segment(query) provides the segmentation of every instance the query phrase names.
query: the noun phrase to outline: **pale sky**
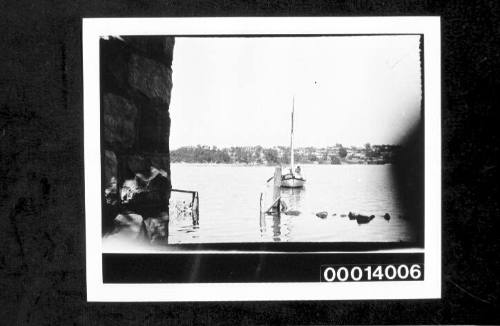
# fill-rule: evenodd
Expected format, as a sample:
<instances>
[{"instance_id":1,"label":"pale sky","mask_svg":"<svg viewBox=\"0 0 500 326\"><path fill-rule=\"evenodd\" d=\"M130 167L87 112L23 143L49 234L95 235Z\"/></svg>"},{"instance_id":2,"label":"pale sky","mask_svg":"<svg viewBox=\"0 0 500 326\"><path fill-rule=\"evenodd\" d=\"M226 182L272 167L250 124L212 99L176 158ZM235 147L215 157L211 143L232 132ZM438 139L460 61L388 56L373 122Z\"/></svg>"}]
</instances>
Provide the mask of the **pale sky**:
<instances>
[{"instance_id":1,"label":"pale sky","mask_svg":"<svg viewBox=\"0 0 500 326\"><path fill-rule=\"evenodd\" d=\"M370 144L396 144L420 119L421 84L420 73L419 36L379 36L329 37L188 38L176 37L174 49L173 70L173 85L170 110L171 122L170 149L200 144L222 147L260 145L266 147L289 145L292 98L295 97L295 147L309 146L322 147L341 143L345 146Z\"/></svg>"}]
</instances>

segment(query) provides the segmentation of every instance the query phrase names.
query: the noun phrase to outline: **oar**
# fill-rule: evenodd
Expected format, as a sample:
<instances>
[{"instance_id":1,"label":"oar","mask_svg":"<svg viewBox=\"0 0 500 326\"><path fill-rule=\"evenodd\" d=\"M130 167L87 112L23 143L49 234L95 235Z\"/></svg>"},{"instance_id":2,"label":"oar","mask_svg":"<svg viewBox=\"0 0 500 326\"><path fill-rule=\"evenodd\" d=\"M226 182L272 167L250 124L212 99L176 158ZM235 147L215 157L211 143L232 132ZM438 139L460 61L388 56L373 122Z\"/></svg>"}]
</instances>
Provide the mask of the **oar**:
<instances>
[{"instance_id":1,"label":"oar","mask_svg":"<svg viewBox=\"0 0 500 326\"><path fill-rule=\"evenodd\" d=\"M267 180L266 183L270 181L275 177L273 176Z\"/></svg>"}]
</instances>

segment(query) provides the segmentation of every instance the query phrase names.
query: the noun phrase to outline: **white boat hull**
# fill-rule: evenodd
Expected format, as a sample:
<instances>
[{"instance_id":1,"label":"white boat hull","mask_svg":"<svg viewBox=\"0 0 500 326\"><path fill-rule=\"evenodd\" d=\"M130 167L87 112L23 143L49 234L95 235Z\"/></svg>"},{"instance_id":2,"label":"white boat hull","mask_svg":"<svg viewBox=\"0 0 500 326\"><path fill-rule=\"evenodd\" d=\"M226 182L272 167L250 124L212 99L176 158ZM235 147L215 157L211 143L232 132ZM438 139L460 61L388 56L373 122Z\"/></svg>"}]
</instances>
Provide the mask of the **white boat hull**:
<instances>
[{"instance_id":1,"label":"white boat hull","mask_svg":"<svg viewBox=\"0 0 500 326\"><path fill-rule=\"evenodd\" d=\"M294 177L296 176L286 175L282 177L281 183L281 187L290 188L299 188L303 187L305 183L305 179Z\"/></svg>"}]
</instances>

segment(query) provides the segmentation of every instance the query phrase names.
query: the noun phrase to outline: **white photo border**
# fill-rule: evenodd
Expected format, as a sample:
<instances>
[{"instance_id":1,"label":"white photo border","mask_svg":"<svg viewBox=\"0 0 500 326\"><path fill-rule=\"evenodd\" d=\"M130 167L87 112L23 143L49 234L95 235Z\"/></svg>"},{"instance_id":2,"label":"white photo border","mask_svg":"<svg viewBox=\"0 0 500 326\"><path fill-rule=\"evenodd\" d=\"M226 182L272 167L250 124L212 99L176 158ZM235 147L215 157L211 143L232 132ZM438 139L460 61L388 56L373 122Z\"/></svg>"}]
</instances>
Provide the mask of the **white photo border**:
<instances>
[{"instance_id":1,"label":"white photo border","mask_svg":"<svg viewBox=\"0 0 500 326\"><path fill-rule=\"evenodd\" d=\"M437 299L441 297L441 66L440 17L433 16L407 17L314 17L254 18L84 18L82 26L83 54L85 202L87 300L102 302L114 301L131 302L192 301L248 301L297 300L354 300L377 299ZM295 35L326 34L330 35L405 34L424 34L424 45L425 171L425 222L424 267L425 279L421 281L396 281L328 283L259 283L119 284L107 284L103 283L101 229L101 172L100 107L99 40L101 36L136 35L228 35L232 34L243 35Z\"/></svg>"}]
</instances>

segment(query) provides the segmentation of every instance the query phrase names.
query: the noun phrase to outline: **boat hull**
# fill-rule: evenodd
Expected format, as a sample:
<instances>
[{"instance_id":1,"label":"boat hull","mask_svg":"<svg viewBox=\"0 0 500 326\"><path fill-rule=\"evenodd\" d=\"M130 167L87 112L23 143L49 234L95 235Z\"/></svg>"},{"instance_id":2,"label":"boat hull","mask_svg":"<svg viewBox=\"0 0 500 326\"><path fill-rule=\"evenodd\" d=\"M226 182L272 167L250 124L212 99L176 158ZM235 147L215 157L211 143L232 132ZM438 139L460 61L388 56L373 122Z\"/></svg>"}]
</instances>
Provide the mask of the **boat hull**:
<instances>
[{"instance_id":1,"label":"boat hull","mask_svg":"<svg viewBox=\"0 0 500 326\"><path fill-rule=\"evenodd\" d=\"M298 178L294 176L288 175L286 175L282 177L281 183L281 187L288 188L299 188L303 187L305 183L305 179L301 178Z\"/></svg>"}]
</instances>

